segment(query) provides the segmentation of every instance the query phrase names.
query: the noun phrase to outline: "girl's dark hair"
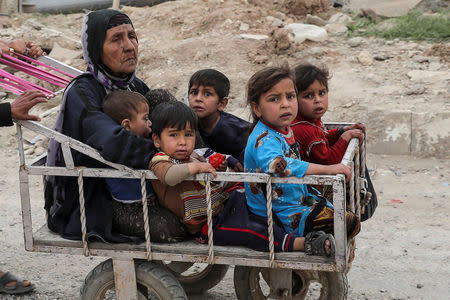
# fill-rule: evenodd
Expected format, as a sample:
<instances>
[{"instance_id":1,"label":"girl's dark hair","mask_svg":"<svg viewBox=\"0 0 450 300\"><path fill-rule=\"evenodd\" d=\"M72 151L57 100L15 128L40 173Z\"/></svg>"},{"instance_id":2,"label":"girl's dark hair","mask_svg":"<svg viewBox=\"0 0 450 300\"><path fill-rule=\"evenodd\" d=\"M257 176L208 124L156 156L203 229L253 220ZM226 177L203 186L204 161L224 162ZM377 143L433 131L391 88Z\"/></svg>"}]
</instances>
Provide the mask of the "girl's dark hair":
<instances>
[{"instance_id":1,"label":"girl's dark hair","mask_svg":"<svg viewBox=\"0 0 450 300\"><path fill-rule=\"evenodd\" d=\"M290 79L295 83L295 78L293 73L287 64L285 64L279 67L267 67L255 73L249 80L247 84L247 103L250 107L252 102L259 104L260 96L268 91L279 82L284 79ZM256 115L252 110L253 123L251 126L251 131L259 120L259 119Z\"/></svg>"},{"instance_id":2,"label":"girl's dark hair","mask_svg":"<svg viewBox=\"0 0 450 300\"><path fill-rule=\"evenodd\" d=\"M196 130L198 125L198 120L196 115L194 111L189 107L183 103L179 101L171 101L162 103L156 106L151 115L152 125L152 133L153 133L160 137L162 131L166 128L173 127L179 129L177 130L185 129L187 124L190 124L190 127L194 130Z\"/></svg>"},{"instance_id":3,"label":"girl's dark hair","mask_svg":"<svg viewBox=\"0 0 450 300\"><path fill-rule=\"evenodd\" d=\"M331 77L327 68L323 66L318 67L308 63L304 64L300 64L294 68L295 78L295 83L298 93L304 91L316 80L326 87L328 92L328 81Z\"/></svg>"},{"instance_id":4,"label":"girl's dark hair","mask_svg":"<svg viewBox=\"0 0 450 300\"><path fill-rule=\"evenodd\" d=\"M139 93L131 91L125 90L116 90L111 92L105 96L102 104L103 112L109 116L115 121L120 124L124 119L128 119L132 120L135 115L139 112L140 105L144 105L149 106L145 97Z\"/></svg>"},{"instance_id":5,"label":"girl's dark hair","mask_svg":"<svg viewBox=\"0 0 450 300\"><path fill-rule=\"evenodd\" d=\"M222 101L224 97L228 97L230 88L230 82L228 78L222 73L214 69L204 69L196 72L192 75L189 81L188 93L193 85L206 86L212 86L215 90L219 97L219 101Z\"/></svg>"}]
</instances>

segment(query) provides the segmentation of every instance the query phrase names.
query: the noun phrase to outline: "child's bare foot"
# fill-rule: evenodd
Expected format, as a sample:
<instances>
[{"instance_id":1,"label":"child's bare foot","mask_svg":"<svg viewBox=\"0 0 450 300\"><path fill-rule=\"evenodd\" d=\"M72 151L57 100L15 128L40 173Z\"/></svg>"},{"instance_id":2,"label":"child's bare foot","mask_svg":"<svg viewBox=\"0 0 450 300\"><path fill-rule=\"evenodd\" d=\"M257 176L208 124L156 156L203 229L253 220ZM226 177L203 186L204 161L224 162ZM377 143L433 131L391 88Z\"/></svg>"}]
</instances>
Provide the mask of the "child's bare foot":
<instances>
[{"instance_id":1,"label":"child's bare foot","mask_svg":"<svg viewBox=\"0 0 450 300\"><path fill-rule=\"evenodd\" d=\"M327 255L328 256L332 255L331 254L332 249L331 242L328 240L326 240L325 243L324 248Z\"/></svg>"}]
</instances>

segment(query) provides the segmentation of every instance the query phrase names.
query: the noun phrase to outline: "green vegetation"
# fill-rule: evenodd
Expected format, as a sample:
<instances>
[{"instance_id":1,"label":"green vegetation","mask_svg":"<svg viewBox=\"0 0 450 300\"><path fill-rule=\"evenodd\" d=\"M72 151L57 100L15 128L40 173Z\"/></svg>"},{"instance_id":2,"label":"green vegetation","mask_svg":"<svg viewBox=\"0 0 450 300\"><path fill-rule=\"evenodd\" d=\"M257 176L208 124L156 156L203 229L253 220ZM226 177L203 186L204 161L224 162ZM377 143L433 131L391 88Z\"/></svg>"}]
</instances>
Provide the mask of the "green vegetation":
<instances>
[{"instance_id":1,"label":"green vegetation","mask_svg":"<svg viewBox=\"0 0 450 300\"><path fill-rule=\"evenodd\" d=\"M393 39L397 38L407 40L412 40L419 41L424 40L432 42L446 42L450 41L450 10L446 9L432 15L427 15L420 11L413 11L406 15L396 18L380 19L382 20L373 21L365 17L355 16L352 23L347 25L349 29L349 36L372 36L381 37L387 39Z\"/></svg>"}]
</instances>

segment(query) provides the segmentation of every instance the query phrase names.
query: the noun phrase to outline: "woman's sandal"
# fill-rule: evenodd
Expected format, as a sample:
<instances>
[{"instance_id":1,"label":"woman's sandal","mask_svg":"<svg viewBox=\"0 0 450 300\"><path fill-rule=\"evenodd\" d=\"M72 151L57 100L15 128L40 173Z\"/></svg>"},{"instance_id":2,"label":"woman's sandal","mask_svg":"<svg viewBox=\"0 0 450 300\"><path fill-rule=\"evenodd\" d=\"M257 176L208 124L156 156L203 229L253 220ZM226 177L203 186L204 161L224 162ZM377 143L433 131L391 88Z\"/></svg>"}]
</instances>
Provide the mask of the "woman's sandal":
<instances>
[{"instance_id":1,"label":"woman's sandal","mask_svg":"<svg viewBox=\"0 0 450 300\"><path fill-rule=\"evenodd\" d=\"M335 252L335 240L332 234L328 234L322 231L314 231L307 234L305 238L304 245L305 253L309 255L331 256L334 256ZM330 253L328 254L325 248L325 242L328 240L330 243Z\"/></svg>"},{"instance_id":2,"label":"woman's sandal","mask_svg":"<svg viewBox=\"0 0 450 300\"><path fill-rule=\"evenodd\" d=\"M19 294L29 292L35 289L35 285L31 283L28 287L24 285L24 281L20 279L8 272L6 272L0 278L0 293L15 294ZM7 286L7 284L12 282L16 282L15 284L11 286Z\"/></svg>"}]
</instances>

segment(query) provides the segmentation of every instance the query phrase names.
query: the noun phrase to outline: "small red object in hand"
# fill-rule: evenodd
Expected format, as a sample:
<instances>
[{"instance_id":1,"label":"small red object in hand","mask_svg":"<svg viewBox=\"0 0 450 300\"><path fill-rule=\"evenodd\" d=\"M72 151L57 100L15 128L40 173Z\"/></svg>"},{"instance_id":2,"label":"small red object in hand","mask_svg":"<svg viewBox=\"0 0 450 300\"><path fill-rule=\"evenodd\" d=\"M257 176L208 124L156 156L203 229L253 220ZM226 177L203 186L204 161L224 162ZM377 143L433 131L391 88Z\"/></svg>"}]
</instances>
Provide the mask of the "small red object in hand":
<instances>
[{"instance_id":1,"label":"small red object in hand","mask_svg":"<svg viewBox=\"0 0 450 300\"><path fill-rule=\"evenodd\" d=\"M225 158L225 156L219 153L215 153L215 154L210 156L208 159L209 163L216 169L224 162Z\"/></svg>"}]
</instances>

